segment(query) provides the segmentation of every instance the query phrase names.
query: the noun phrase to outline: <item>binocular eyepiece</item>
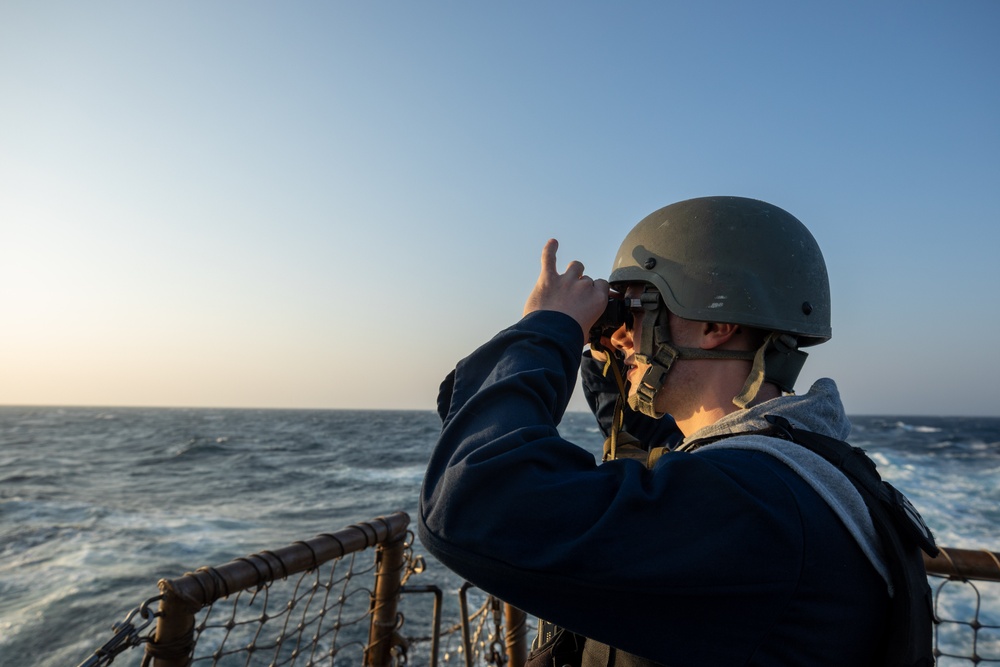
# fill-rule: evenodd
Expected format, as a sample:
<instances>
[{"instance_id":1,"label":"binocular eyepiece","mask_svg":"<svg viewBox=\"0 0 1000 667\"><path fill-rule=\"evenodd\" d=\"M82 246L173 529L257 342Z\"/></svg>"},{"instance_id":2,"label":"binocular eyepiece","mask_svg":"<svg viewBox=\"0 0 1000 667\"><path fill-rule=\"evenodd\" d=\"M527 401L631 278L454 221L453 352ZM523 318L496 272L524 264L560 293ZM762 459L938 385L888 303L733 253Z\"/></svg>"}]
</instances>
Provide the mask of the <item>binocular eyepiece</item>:
<instances>
[{"instance_id":1,"label":"binocular eyepiece","mask_svg":"<svg viewBox=\"0 0 1000 667\"><path fill-rule=\"evenodd\" d=\"M591 344L604 336L609 336L623 325L632 326L632 315L631 311L632 301L639 301L626 299L621 295L612 292L604 311L591 328L589 336Z\"/></svg>"}]
</instances>

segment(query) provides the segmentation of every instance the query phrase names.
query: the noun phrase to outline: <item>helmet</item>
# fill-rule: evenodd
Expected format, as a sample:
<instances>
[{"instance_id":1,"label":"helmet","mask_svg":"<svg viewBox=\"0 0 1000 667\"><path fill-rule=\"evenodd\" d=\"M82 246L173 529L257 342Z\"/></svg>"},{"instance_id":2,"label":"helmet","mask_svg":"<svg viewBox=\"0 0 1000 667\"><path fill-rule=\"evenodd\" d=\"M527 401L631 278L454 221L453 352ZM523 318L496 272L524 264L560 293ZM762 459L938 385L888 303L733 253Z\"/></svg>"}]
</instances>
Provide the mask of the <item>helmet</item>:
<instances>
[{"instance_id":1,"label":"helmet","mask_svg":"<svg viewBox=\"0 0 1000 667\"><path fill-rule=\"evenodd\" d=\"M612 284L643 282L652 285L662 301L646 302L648 321L638 352L641 360L658 367L633 407L653 416L652 397L662 384L667 369L675 358L749 358L756 362L744 392L733 401L742 408L753 398L762 381L773 381L782 389L789 392L807 355L796 348L823 343L831 337L829 284L825 263L815 239L799 220L780 208L761 201L738 197L706 197L682 201L660 209L641 220L623 240L608 281ZM688 320L740 324L773 333L756 355L709 354L672 346L662 307Z\"/></svg>"},{"instance_id":2,"label":"helmet","mask_svg":"<svg viewBox=\"0 0 1000 667\"><path fill-rule=\"evenodd\" d=\"M625 238L617 254L609 282L649 282L656 287L668 308L676 315L691 320L739 324L796 335L801 347L825 342L831 337L829 284L824 258L814 238L801 222L783 209L761 201L737 197L707 197L687 200L661 208L640 221Z\"/></svg>"}]
</instances>

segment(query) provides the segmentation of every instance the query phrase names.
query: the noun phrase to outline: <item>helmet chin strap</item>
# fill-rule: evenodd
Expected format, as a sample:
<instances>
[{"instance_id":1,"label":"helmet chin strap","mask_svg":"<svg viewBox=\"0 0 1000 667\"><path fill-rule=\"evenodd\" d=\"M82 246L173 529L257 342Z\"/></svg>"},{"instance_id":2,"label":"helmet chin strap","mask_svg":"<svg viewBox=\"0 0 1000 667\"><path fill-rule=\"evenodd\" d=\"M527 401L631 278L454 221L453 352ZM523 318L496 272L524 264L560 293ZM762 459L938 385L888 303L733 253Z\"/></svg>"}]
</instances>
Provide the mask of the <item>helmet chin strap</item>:
<instances>
[{"instance_id":1,"label":"helmet chin strap","mask_svg":"<svg viewBox=\"0 0 1000 667\"><path fill-rule=\"evenodd\" d=\"M653 418L659 419L666 414L655 409L654 404L655 397L664 384L667 373L676 359L715 359L755 361L754 367L740 395L732 400L737 406L743 408L752 401L764 380L762 368L758 373L757 356L763 357L764 345L759 352L728 350L704 350L699 348L677 347L661 340L657 345L656 355L651 358L647 355L636 353L636 360L649 365L646 371L636 387L636 391L629 396L628 403L631 408Z\"/></svg>"},{"instance_id":2,"label":"helmet chin strap","mask_svg":"<svg viewBox=\"0 0 1000 667\"><path fill-rule=\"evenodd\" d=\"M772 332L756 351L714 350L675 346L670 338L668 309L661 303L658 292L649 291L642 293L641 300L644 310L642 317L642 336L635 359L649 366L627 401L631 409L656 419L663 417L666 413L657 411L654 405L655 396L663 386L667 373L677 359L719 359L752 361L753 365L741 391L732 401L738 408L744 409L753 402L764 382L774 383L783 391L790 393L807 354L797 349L797 341L793 335Z\"/></svg>"},{"instance_id":3,"label":"helmet chin strap","mask_svg":"<svg viewBox=\"0 0 1000 667\"><path fill-rule=\"evenodd\" d=\"M672 345L670 339L668 310L662 302L658 292L647 288L639 297L643 309L641 325L642 335L635 353L636 360L649 366L632 393L628 396L628 404L631 409L656 419L663 417L665 413L659 412L654 408L654 398L664 383L666 374L674 362L680 355L680 351Z\"/></svg>"},{"instance_id":4,"label":"helmet chin strap","mask_svg":"<svg viewBox=\"0 0 1000 667\"><path fill-rule=\"evenodd\" d=\"M741 392L732 401L739 409L745 409L753 402L762 384L766 382L774 384L782 391L792 394L795 381L808 355L797 349L797 340L793 335L776 332L771 332L753 357L753 366Z\"/></svg>"}]
</instances>

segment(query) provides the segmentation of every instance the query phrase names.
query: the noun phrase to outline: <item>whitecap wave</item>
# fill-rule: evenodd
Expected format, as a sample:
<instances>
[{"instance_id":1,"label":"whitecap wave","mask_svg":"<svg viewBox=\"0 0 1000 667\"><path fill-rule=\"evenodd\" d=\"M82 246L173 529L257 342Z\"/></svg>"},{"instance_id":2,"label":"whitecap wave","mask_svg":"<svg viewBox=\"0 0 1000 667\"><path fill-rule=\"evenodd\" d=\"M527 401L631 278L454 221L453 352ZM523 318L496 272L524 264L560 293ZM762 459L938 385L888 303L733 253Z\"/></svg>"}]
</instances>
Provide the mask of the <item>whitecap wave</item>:
<instances>
[{"instance_id":1,"label":"whitecap wave","mask_svg":"<svg viewBox=\"0 0 1000 667\"><path fill-rule=\"evenodd\" d=\"M937 433L942 431L942 428L923 425L915 425L906 423L898 420L895 424L896 428L909 432L920 433Z\"/></svg>"}]
</instances>

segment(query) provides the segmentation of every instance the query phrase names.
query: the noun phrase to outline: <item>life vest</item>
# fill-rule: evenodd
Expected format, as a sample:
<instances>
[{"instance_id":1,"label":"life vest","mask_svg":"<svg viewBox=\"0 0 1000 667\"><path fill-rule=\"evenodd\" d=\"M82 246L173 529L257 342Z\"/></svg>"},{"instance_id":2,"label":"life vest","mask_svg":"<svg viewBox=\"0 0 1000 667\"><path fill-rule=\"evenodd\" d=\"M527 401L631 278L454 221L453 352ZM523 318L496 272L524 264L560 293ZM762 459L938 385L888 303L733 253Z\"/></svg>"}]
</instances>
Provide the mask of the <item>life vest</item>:
<instances>
[{"instance_id":1,"label":"life vest","mask_svg":"<svg viewBox=\"0 0 1000 667\"><path fill-rule=\"evenodd\" d=\"M890 600L883 658L879 664L889 667L930 667L934 666L933 647L933 602L921 551L933 557L939 554L933 536L920 515L907 498L879 475L873 461L859 448L837 439L817 433L795 428L783 416L767 415L770 428L760 431L728 434L690 443L685 449L689 451L737 435L762 435L791 441L819 455L843 473L856 488L867 507L882 546L883 555L888 566L894 593ZM592 640L565 636L573 634L540 621L540 641L528 660L529 667L601 667L614 664L619 667L656 667L657 663ZM644 461L650 469L665 452L664 447L644 452L635 440L627 437L615 449L616 458L634 458ZM550 642L545 642L541 630L545 623ZM554 643L558 645L557 655L551 654ZM605 456L607 460L609 445L605 443Z\"/></svg>"},{"instance_id":2,"label":"life vest","mask_svg":"<svg viewBox=\"0 0 1000 667\"><path fill-rule=\"evenodd\" d=\"M934 665L933 648L933 600L921 551L934 558L939 552L932 534L916 509L902 493L880 477L873 461L860 449L838 439L793 427L787 419L773 415L766 415L771 428L758 434L786 439L806 448L822 457L843 473L859 492L867 507L882 545L883 554L889 568L894 594L891 598L883 664L887 667L930 667Z\"/></svg>"}]
</instances>

